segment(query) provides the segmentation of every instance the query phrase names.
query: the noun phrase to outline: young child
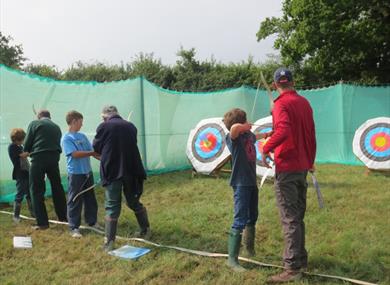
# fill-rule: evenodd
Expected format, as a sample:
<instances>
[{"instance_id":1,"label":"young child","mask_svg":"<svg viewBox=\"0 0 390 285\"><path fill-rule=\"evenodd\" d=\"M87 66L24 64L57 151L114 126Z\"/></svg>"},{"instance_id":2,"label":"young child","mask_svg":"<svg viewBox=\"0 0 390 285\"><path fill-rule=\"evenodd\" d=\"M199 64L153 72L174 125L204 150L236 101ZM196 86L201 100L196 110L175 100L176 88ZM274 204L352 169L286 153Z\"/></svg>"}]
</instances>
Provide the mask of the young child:
<instances>
[{"instance_id":1,"label":"young child","mask_svg":"<svg viewBox=\"0 0 390 285\"><path fill-rule=\"evenodd\" d=\"M26 134L23 129L19 128L15 128L11 130L10 136L12 143L9 145L8 150L9 156L14 166L12 174L12 179L16 180L16 184L17 192L15 196L13 221L17 223L20 221L21 204L25 195L29 211L32 217L35 217L31 201L29 189L29 163L27 159L29 154L23 151L23 147L22 145L25 138Z\"/></svg>"},{"instance_id":2,"label":"young child","mask_svg":"<svg viewBox=\"0 0 390 285\"><path fill-rule=\"evenodd\" d=\"M73 200L78 193L92 186L94 182L90 161L90 156L94 156L95 154L88 139L83 133L79 132L82 126L83 120L82 114L76 111L69 111L66 116L66 121L70 130L62 137L62 148L67 160L68 182L68 199L67 203L68 213L68 221L72 237L78 238L82 237L79 228L81 221L81 214L83 204L84 206L84 217L87 224L94 227L98 228L97 221L97 215L98 207L95 195L94 188L82 194L74 202Z\"/></svg>"},{"instance_id":3,"label":"young child","mask_svg":"<svg viewBox=\"0 0 390 285\"><path fill-rule=\"evenodd\" d=\"M232 161L232 170L230 184L233 189L234 207L234 220L230 232L228 242L228 251L229 255L227 264L234 270L240 272L246 270L238 264L238 259L242 236L241 235L244 230L243 243L249 256L255 255L254 247L255 233L255 226L258 216L258 191L256 177L256 152L255 145L256 139L265 138L267 134L259 134L255 136L250 130L251 126L247 121L246 114L243 110L236 108L227 112L224 116L223 121L226 127L230 132L226 137L226 143L231 153Z\"/></svg>"}]
</instances>

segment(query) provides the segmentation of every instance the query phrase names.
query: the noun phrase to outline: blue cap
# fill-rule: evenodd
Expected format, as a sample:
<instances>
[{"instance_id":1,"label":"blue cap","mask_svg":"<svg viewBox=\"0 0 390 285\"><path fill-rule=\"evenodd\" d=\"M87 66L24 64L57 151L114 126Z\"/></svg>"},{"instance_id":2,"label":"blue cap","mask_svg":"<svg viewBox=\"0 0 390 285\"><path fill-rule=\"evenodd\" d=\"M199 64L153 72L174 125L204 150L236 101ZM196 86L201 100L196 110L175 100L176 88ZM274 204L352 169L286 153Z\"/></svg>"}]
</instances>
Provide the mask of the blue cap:
<instances>
[{"instance_id":1,"label":"blue cap","mask_svg":"<svg viewBox=\"0 0 390 285\"><path fill-rule=\"evenodd\" d=\"M289 69L285 68L282 67L277 69L274 74L274 82L278 83L282 83L291 82L293 81L293 77L291 72Z\"/></svg>"}]
</instances>

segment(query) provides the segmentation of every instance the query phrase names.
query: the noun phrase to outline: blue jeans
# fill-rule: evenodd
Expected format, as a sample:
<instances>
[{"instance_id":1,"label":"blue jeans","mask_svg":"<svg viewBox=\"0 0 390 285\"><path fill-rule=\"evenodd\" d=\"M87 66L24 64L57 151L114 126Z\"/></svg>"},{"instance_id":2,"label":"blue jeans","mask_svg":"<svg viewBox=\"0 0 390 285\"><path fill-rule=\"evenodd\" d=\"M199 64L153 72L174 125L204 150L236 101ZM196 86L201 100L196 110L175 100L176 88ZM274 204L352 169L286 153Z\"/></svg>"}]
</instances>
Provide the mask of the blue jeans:
<instances>
[{"instance_id":1,"label":"blue jeans","mask_svg":"<svg viewBox=\"0 0 390 285\"><path fill-rule=\"evenodd\" d=\"M24 200L23 199L25 195L27 199L30 199L29 186L29 181L28 177L24 178L17 178L16 180L16 184L17 192L15 196L15 201L16 203L20 203Z\"/></svg>"},{"instance_id":2,"label":"blue jeans","mask_svg":"<svg viewBox=\"0 0 390 285\"><path fill-rule=\"evenodd\" d=\"M72 229L79 228L81 221L81 215L83 204L84 206L84 218L86 223L91 226L97 222L97 218L98 206L94 191L94 189L88 191L84 193L77 197L77 198L74 202L73 199L78 193L86 189L94 184L93 174L92 173L88 174L69 174L68 179L69 188L68 189L68 199L67 203L68 215L69 227Z\"/></svg>"},{"instance_id":3,"label":"blue jeans","mask_svg":"<svg viewBox=\"0 0 390 285\"><path fill-rule=\"evenodd\" d=\"M256 224L258 217L258 190L257 186L233 186L234 196L233 194L234 200L234 218L232 228L241 231L248 225L254 226Z\"/></svg>"}]
</instances>

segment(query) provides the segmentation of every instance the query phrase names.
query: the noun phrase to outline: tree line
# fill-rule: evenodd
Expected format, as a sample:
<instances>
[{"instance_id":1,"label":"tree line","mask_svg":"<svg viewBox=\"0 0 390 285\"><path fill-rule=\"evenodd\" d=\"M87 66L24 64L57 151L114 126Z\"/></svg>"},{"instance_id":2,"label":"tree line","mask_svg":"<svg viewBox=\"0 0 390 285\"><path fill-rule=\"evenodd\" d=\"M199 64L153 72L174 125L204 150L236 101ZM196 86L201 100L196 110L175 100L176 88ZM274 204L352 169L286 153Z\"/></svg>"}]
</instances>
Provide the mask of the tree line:
<instances>
[{"instance_id":1,"label":"tree line","mask_svg":"<svg viewBox=\"0 0 390 285\"><path fill-rule=\"evenodd\" d=\"M273 46L280 51L280 56L270 55L265 62L255 63L251 57L242 62L225 64L213 59L201 61L196 58L196 50L192 48L188 50L180 48L177 54L178 59L174 65L165 65L152 54L140 53L131 61L117 65L111 65L100 62L86 63L79 61L64 70L59 70L55 65L36 64L32 63L26 64L22 46L13 44L11 37L0 33L0 62L10 67L58 80L68 80L109 82L143 76L148 80L164 88L181 91L210 91L238 87L244 85L258 87L260 70L268 82L272 81L273 71L280 66L288 66L294 73L297 87L333 84L341 80L361 84L390 84L390 2L386 0L374 0L370 1L360 0L325 1L309 0L283 0L283 16L268 18L261 22L256 40L260 41L274 34L277 36Z\"/></svg>"}]
</instances>

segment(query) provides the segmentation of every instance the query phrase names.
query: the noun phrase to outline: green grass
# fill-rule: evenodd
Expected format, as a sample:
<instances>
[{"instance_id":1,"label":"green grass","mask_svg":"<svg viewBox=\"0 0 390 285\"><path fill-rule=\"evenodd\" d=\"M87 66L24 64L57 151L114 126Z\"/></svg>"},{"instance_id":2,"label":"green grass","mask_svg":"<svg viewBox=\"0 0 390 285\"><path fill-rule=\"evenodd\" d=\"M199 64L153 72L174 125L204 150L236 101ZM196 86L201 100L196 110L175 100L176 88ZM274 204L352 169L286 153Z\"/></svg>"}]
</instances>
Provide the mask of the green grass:
<instances>
[{"instance_id":1,"label":"green grass","mask_svg":"<svg viewBox=\"0 0 390 285\"><path fill-rule=\"evenodd\" d=\"M243 274L232 273L226 266L223 258L200 257L168 249L150 247L152 251L136 261L122 260L105 254L102 250L103 236L84 230L84 238L77 240L71 238L66 227L61 225L52 225L48 231L35 232L29 227L34 222L25 220L17 225L12 224L11 216L0 214L0 284L225 284L264 284L266 278L279 270L242 263L249 270ZM306 216L306 243L309 254L309 271L326 274L344 276L382 284L390 284L390 177L375 173L365 176L365 168L335 165L319 165L317 175L325 201L325 209L320 210L312 186L308 191L308 206ZM227 235L232 219L232 192L228 184L228 174L218 179L204 176L191 177L189 170L150 177L145 184L145 190L142 200L148 209L153 235L151 240L158 243L212 252L227 253ZM280 265L283 241L272 185L268 182L260 193L260 215L257 227L255 260ZM130 237L137 228L134 214L124 204L119 222L118 235ZM17 250L12 248L12 238L16 235L32 236L33 250ZM306 276L299 284L343 284L336 280ZM103 190L97 189L99 204L99 220L103 225ZM55 219L50 197L47 203L50 218ZM138 247L147 245L136 242L127 242ZM25 204L21 213L27 214ZM127 243L118 241L117 246ZM13 210L9 207L2 210Z\"/></svg>"}]
</instances>

